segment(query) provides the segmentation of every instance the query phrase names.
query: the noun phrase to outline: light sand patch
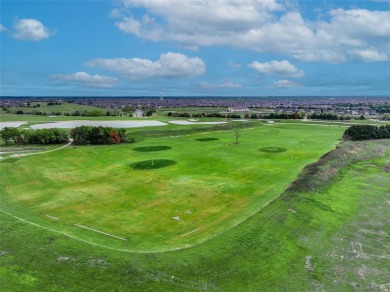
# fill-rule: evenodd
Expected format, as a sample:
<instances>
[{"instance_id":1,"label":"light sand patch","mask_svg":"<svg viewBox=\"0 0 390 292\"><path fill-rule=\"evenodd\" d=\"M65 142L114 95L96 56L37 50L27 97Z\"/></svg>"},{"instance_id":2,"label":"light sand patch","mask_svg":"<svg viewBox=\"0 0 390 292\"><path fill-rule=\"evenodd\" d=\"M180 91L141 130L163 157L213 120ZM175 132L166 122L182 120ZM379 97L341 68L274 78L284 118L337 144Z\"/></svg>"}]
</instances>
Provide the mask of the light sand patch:
<instances>
[{"instance_id":1,"label":"light sand patch","mask_svg":"<svg viewBox=\"0 0 390 292\"><path fill-rule=\"evenodd\" d=\"M125 128L135 128L140 127L159 126L163 126L168 124L162 122L153 120L143 121L136 120L130 121L103 121L81 120L73 120L71 121L63 121L48 123L38 124L30 126L31 129L38 129L61 128L68 129L83 126L100 126L104 127Z\"/></svg>"},{"instance_id":2,"label":"light sand patch","mask_svg":"<svg viewBox=\"0 0 390 292\"><path fill-rule=\"evenodd\" d=\"M28 123L24 121L16 121L14 122L0 122L0 130L6 127L20 127L18 126Z\"/></svg>"},{"instance_id":3,"label":"light sand patch","mask_svg":"<svg viewBox=\"0 0 390 292\"><path fill-rule=\"evenodd\" d=\"M183 125L195 125L200 124L207 125L220 124L224 124L228 122L193 122L185 120L173 120L168 122L172 124Z\"/></svg>"}]
</instances>

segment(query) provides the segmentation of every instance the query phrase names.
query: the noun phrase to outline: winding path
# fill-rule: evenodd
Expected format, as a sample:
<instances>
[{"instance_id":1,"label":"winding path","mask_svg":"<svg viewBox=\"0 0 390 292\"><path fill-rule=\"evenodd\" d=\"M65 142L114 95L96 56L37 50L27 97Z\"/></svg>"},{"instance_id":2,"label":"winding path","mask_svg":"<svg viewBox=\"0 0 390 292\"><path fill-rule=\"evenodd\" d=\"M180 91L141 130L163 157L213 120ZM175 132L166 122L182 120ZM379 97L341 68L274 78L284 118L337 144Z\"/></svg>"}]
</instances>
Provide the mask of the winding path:
<instances>
[{"instance_id":1,"label":"winding path","mask_svg":"<svg viewBox=\"0 0 390 292\"><path fill-rule=\"evenodd\" d=\"M57 151L70 146L73 143L74 139L69 139L69 142L66 144L58 148L50 150L39 152L30 153L14 154L10 155L10 157L20 157L34 155L46 153Z\"/></svg>"}]
</instances>

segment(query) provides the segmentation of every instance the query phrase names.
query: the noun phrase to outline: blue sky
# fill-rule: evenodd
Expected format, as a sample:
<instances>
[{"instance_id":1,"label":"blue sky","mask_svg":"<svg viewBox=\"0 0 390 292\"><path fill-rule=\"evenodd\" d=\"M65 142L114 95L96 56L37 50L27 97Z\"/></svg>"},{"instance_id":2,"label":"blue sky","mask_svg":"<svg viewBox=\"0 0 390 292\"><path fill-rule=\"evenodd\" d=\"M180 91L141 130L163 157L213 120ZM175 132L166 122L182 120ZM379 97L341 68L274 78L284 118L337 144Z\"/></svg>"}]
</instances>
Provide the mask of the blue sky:
<instances>
[{"instance_id":1,"label":"blue sky","mask_svg":"<svg viewBox=\"0 0 390 292\"><path fill-rule=\"evenodd\" d=\"M357 1L233 0L154 0L68 1L0 0L0 69L1 95L56 96L133 96L146 95L157 96L162 92L167 96L181 95L188 96L269 96L292 95L390 95L390 0Z\"/></svg>"}]
</instances>

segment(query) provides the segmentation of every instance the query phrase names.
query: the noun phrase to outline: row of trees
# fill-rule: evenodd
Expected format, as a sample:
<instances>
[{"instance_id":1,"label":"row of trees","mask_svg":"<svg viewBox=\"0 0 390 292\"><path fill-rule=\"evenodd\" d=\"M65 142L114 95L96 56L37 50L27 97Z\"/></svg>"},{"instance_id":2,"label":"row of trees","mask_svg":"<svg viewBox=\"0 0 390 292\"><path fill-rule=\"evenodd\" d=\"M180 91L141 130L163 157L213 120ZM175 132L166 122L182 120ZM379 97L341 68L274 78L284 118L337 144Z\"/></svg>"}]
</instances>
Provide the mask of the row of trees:
<instances>
[{"instance_id":1,"label":"row of trees","mask_svg":"<svg viewBox=\"0 0 390 292\"><path fill-rule=\"evenodd\" d=\"M295 113L272 113L268 115L259 115L258 118L271 119L302 119L304 115L301 113L293 112Z\"/></svg>"},{"instance_id":2,"label":"row of trees","mask_svg":"<svg viewBox=\"0 0 390 292\"><path fill-rule=\"evenodd\" d=\"M305 117L305 113L301 112L295 112L291 113L281 113L259 114L253 114L249 115L247 112L244 116L245 119L302 119ZM172 117L197 118L207 117L208 118L233 118L238 119L242 117L237 114L232 114L210 113L198 113L190 114L186 112L181 113L173 112L168 112L168 116ZM314 113L312 114L308 114L307 118L311 119L332 120L351 120L351 117L347 115L341 116L331 113L320 113L318 114ZM364 116L359 116L359 119L365 119Z\"/></svg>"},{"instance_id":3,"label":"row of trees","mask_svg":"<svg viewBox=\"0 0 390 292\"><path fill-rule=\"evenodd\" d=\"M100 127L88 126L81 126L75 128L71 130L71 136L74 140L74 144L82 145L86 145L90 144L94 145L117 144L124 142L134 142L134 140L126 137L126 129L117 129L109 127L104 127L98 126Z\"/></svg>"},{"instance_id":4,"label":"row of trees","mask_svg":"<svg viewBox=\"0 0 390 292\"><path fill-rule=\"evenodd\" d=\"M5 127L0 132L0 136L6 145L16 144L17 145L23 145L42 144L46 145L53 144L62 144L69 141L69 134L64 130L55 128L51 129L40 129L34 130L30 129L22 130L12 127ZM94 145L117 144L123 142L134 142L133 138L127 138L125 129L117 129L109 127L105 127L81 126L82 127L77 127L71 130L71 136L74 140L74 144L82 145L86 145L90 144Z\"/></svg>"},{"instance_id":5,"label":"row of trees","mask_svg":"<svg viewBox=\"0 0 390 292\"><path fill-rule=\"evenodd\" d=\"M381 139L390 139L390 125L386 125L378 127L377 126L367 125L353 125L344 132L343 138L346 140L354 140L352 141L360 140Z\"/></svg>"},{"instance_id":6,"label":"row of trees","mask_svg":"<svg viewBox=\"0 0 390 292\"><path fill-rule=\"evenodd\" d=\"M20 130L16 128L10 127L4 127L0 132L0 136L3 140L6 145L14 144L19 145L46 144L44 145L55 144L61 144L65 143L69 140L69 136L64 130L53 128L55 129L49 129L27 130Z\"/></svg>"},{"instance_id":7,"label":"row of trees","mask_svg":"<svg viewBox=\"0 0 390 292\"><path fill-rule=\"evenodd\" d=\"M168 112L167 116L168 115L170 117L178 117L191 118L189 117L196 118L205 118L203 117L210 118L225 118L223 119L229 118L240 119L241 117L240 115L236 114L226 114L228 115L217 113L196 113L192 114L192 115L186 112L181 113L173 112Z\"/></svg>"}]
</instances>

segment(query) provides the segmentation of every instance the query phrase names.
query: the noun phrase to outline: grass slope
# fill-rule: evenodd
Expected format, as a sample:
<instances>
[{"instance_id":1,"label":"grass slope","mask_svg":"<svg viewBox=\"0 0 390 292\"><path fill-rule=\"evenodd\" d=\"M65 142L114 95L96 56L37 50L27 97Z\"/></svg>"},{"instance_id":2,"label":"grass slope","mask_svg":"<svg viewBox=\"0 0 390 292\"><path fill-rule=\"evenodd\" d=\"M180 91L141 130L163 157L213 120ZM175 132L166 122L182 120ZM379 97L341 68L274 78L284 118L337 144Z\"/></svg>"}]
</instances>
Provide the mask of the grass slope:
<instances>
[{"instance_id":1,"label":"grass slope","mask_svg":"<svg viewBox=\"0 0 390 292\"><path fill-rule=\"evenodd\" d=\"M1 214L1 223L0 275L2 291L22 290L27 291L57 290L78 291L198 291L211 290L234 291L287 291L318 290L341 291L350 290L373 291L387 291L389 269L386 253L389 249L389 216L388 212L390 181L390 174L386 169L390 162L390 141L376 141L360 143L343 143L339 148L306 169L296 182L280 197L257 214L236 227L205 243L189 249L162 253L141 254L116 251L77 241Z\"/></svg>"},{"instance_id":2,"label":"grass slope","mask_svg":"<svg viewBox=\"0 0 390 292\"><path fill-rule=\"evenodd\" d=\"M223 131L176 137L161 137L157 139L148 139L133 145L70 148L46 154L27 157L6 164L7 159L2 161L2 210L24 219L73 236L105 245L132 251L159 251L187 247L211 238L233 227L258 211L282 193L285 188L294 180L305 165L318 159L321 155L334 147L342 133L342 128L311 127L309 132L305 127L292 125L273 125L241 130L240 144L234 144L234 131ZM126 241L77 227L75 223L126 239ZM278 147L287 150L279 153L260 151L265 147ZM162 151L133 151L143 147L158 149L163 146L169 149ZM217 138L203 143L198 138Z\"/></svg>"}]
</instances>

